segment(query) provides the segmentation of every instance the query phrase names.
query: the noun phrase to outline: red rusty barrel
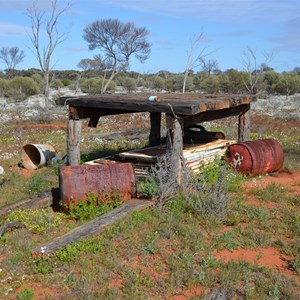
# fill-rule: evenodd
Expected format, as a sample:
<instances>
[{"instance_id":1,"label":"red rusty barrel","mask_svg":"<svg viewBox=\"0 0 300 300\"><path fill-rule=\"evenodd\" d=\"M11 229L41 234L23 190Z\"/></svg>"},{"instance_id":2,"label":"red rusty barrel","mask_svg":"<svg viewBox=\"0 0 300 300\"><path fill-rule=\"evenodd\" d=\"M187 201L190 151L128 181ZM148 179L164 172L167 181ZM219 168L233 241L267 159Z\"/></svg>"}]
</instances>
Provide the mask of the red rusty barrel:
<instances>
[{"instance_id":1,"label":"red rusty barrel","mask_svg":"<svg viewBox=\"0 0 300 300\"><path fill-rule=\"evenodd\" d=\"M113 164L86 165L74 166L64 166L60 168L60 174L59 178L60 184L61 201L66 205L87 199L87 193L91 193L98 195L100 191L104 192L117 191L124 200L128 200L134 197L136 193L136 184L134 170L131 163L117 163Z\"/></svg>"},{"instance_id":2,"label":"red rusty barrel","mask_svg":"<svg viewBox=\"0 0 300 300\"><path fill-rule=\"evenodd\" d=\"M282 167L284 159L283 151L281 146L276 140L272 139L259 139L259 140L243 142L230 145L228 148L226 156L227 162L235 169L239 172L249 175L265 174L265 173L278 171Z\"/></svg>"}]
</instances>

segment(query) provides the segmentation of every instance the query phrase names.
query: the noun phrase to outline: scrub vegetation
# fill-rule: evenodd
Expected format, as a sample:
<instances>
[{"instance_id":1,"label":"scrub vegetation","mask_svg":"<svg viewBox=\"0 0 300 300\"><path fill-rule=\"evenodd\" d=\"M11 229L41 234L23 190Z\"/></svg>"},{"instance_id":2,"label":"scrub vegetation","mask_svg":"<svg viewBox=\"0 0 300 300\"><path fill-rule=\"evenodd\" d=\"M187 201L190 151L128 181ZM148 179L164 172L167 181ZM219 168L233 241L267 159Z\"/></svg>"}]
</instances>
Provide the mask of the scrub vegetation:
<instances>
[{"instance_id":1,"label":"scrub vegetation","mask_svg":"<svg viewBox=\"0 0 300 300\"><path fill-rule=\"evenodd\" d=\"M281 119L259 114L252 114L252 138L276 138L282 146L285 154L285 161L282 170L275 174L253 177L246 177L236 174L225 165L217 161L191 179L190 193L176 193L157 205L134 213L110 226L98 235L80 240L56 251L52 256L32 257L32 249L68 232L87 221L119 205L122 201L117 193L104 204L98 205L99 195L90 195L88 201L79 205L68 213L57 212L50 209L27 209L15 210L0 218L0 226L9 221L23 222L25 227L8 229L0 238L0 299L298 299L300 282L300 180L299 131L300 121L296 119ZM26 118L17 110L10 112L10 121L3 122L0 128L1 162L4 172L0 177L0 206L58 187L58 171L66 152L66 113L64 107L55 107L55 118L46 124L32 118ZM147 144L149 125L148 114L101 117L99 127L91 129L84 124L82 134L82 162L121 151L141 147ZM31 171L23 168L20 159L21 147L28 143L52 144L61 160L39 169ZM204 124L208 128L222 130L228 138L235 138L235 120L229 119ZM156 180L150 179L139 184L140 193L150 198L158 198L160 190ZM131 128L138 128L134 133Z\"/></svg>"}]
</instances>

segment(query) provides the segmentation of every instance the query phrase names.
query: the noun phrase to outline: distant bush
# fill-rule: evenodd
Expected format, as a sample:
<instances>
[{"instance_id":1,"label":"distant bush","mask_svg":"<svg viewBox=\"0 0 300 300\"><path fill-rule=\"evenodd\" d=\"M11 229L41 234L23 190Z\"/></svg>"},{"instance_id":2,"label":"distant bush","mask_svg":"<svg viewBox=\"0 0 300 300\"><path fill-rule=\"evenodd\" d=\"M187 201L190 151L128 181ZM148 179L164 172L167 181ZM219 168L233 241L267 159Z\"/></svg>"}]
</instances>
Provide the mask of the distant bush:
<instances>
[{"instance_id":1,"label":"distant bush","mask_svg":"<svg viewBox=\"0 0 300 300\"><path fill-rule=\"evenodd\" d=\"M218 93L220 89L220 83L217 77L215 76L209 76L209 77L204 79L200 84L200 87L204 92L209 93Z\"/></svg>"},{"instance_id":2,"label":"distant bush","mask_svg":"<svg viewBox=\"0 0 300 300\"><path fill-rule=\"evenodd\" d=\"M42 75L38 74L33 74L31 77L36 83L39 89L39 92L42 92L44 88L44 79Z\"/></svg>"},{"instance_id":3,"label":"distant bush","mask_svg":"<svg viewBox=\"0 0 300 300\"><path fill-rule=\"evenodd\" d=\"M85 79L81 82L80 87L82 91L82 92L94 95L97 94L101 94L102 87L105 85L106 80L102 79L104 78L92 78L88 79ZM108 87L107 90L108 91L114 91L116 88L116 84L113 82L111 82Z\"/></svg>"},{"instance_id":4,"label":"distant bush","mask_svg":"<svg viewBox=\"0 0 300 300\"><path fill-rule=\"evenodd\" d=\"M37 84L32 78L24 77L16 77L14 78L9 80L8 85L7 95L11 98L16 101L22 101L26 99L28 97L39 93L39 89Z\"/></svg>"},{"instance_id":5,"label":"distant bush","mask_svg":"<svg viewBox=\"0 0 300 300\"><path fill-rule=\"evenodd\" d=\"M163 90L165 87L165 81L162 77L158 76L154 76L151 80L150 87L156 90L157 91Z\"/></svg>"},{"instance_id":6,"label":"distant bush","mask_svg":"<svg viewBox=\"0 0 300 300\"><path fill-rule=\"evenodd\" d=\"M52 86L50 87L58 90L62 87L64 86L64 85L60 79L53 79L51 82L50 86Z\"/></svg>"},{"instance_id":7,"label":"distant bush","mask_svg":"<svg viewBox=\"0 0 300 300\"><path fill-rule=\"evenodd\" d=\"M292 95L300 91L300 87L299 89L300 83L300 76L293 73L285 73L287 74L282 74L279 76L279 80L274 84L273 85L273 91L280 94L285 95Z\"/></svg>"},{"instance_id":8,"label":"distant bush","mask_svg":"<svg viewBox=\"0 0 300 300\"><path fill-rule=\"evenodd\" d=\"M62 84L64 85L62 86L68 86L73 82L71 80L67 78L63 78L64 79L61 79Z\"/></svg>"},{"instance_id":9,"label":"distant bush","mask_svg":"<svg viewBox=\"0 0 300 300\"><path fill-rule=\"evenodd\" d=\"M0 78L0 96L5 96L6 93L8 89L8 81L6 79Z\"/></svg>"},{"instance_id":10,"label":"distant bush","mask_svg":"<svg viewBox=\"0 0 300 300\"><path fill-rule=\"evenodd\" d=\"M135 91L137 89L136 80L134 78L130 78L128 77L124 79L123 83L123 87L129 92Z\"/></svg>"}]
</instances>

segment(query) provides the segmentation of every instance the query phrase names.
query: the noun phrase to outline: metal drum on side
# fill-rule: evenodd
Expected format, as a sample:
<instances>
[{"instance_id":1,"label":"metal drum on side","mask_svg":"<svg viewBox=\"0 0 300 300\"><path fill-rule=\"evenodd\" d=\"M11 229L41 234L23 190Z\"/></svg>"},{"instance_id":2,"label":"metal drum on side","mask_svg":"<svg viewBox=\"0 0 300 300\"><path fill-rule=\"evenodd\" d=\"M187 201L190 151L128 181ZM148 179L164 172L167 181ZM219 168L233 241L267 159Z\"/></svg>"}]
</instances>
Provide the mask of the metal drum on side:
<instances>
[{"instance_id":1,"label":"metal drum on side","mask_svg":"<svg viewBox=\"0 0 300 300\"><path fill-rule=\"evenodd\" d=\"M243 142L234 144L229 146L226 155L226 159L229 164L235 169L239 172L248 175L253 175L264 174L273 172L277 171L282 167L284 159L283 151L281 146L276 140L272 139L259 139L259 140Z\"/></svg>"}]
</instances>

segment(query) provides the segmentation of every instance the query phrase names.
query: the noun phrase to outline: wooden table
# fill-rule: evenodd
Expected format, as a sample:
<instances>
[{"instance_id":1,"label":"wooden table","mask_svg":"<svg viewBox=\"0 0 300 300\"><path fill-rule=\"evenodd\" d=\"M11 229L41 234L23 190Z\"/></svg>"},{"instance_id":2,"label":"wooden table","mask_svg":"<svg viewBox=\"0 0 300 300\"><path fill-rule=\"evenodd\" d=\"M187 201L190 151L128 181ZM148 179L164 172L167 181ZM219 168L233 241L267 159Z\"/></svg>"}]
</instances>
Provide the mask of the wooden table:
<instances>
[{"instance_id":1,"label":"wooden table","mask_svg":"<svg viewBox=\"0 0 300 300\"><path fill-rule=\"evenodd\" d=\"M231 116L238 116L238 141L244 141L249 140L250 134L250 120L249 115L252 96L248 95L209 95L197 93L178 94L164 93L165 94L154 94L160 97L160 102L153 102L149 101L150 94L134 94L126 95L122 94L91 96L69 97L65 102L69 108L67 143L69 163L72 165L78 165L80 161L80 146L81 124L80 120L85 119L89 119L89 127L96 127L100 117L110 115L143 112L149 112L150 116L151 128L149 138L149 146L159 145L161 141L160 130L162 113L166 114L166 125L171 141L174 128L174 124L178 121L181 127L206 121L210 121Z\"/></svg>"}]
</instances>

